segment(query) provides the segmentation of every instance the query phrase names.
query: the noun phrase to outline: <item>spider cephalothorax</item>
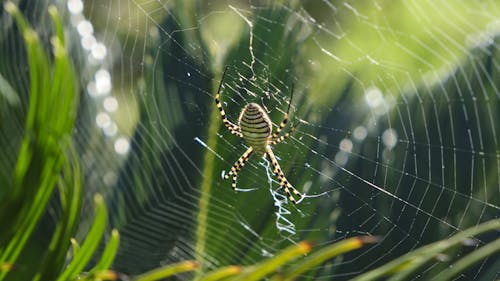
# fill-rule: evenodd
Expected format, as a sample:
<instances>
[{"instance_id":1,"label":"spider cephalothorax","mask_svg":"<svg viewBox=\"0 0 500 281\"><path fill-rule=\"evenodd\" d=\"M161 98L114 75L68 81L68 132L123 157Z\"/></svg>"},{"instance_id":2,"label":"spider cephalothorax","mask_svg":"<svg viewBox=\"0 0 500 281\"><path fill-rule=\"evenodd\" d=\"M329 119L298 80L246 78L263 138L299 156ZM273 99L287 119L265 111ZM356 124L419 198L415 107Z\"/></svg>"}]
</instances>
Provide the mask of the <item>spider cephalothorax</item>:
<instances>
[{"instance_id":1,"label":"spider cephalothorax","mask_svg":"<svg viewBox=\"0 0 500 281\"><path fill-rule=\"evenodd\" d=\"M244 139L249 147L231 168L230 172L225 177L227 180L232 174L233 178L232 183L232 188L236 191L236 182L238 173L248 160L253 153L264 155L270 160L273 167L273 171L278 179L280 185L288 196L289 200L295 204L297 203L291 192L302 199L303 195L298 191L288 182L272 150L270 145L278 144L286 139L295 128L294 127L287 133L280 136L281 132L287 124L290 107L291 99L286 113L276 132L272 133L272 123L266 111L259 105L255 103L250 103L245 106L241 112L238 119L238 126L228 120L220 101L220 94L227 67L222 76L215 98L216 105L220 112L224 125L228 128L230 132ZM293 87L291 94L293 96Z\"/></svg>"}]
</instances>

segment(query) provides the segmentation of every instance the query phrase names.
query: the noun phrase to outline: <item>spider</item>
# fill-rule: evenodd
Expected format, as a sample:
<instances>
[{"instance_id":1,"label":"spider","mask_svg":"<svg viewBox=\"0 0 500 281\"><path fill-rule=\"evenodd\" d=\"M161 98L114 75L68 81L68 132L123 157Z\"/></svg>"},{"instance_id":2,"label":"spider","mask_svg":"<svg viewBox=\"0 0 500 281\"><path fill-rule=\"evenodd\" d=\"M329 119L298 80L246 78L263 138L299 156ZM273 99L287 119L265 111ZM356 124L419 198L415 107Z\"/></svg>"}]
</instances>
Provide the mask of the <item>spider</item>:
<instances>
[{"instance_id":1,"label":"spider","mask_svg":"<svg viewBox=\"0 0 500 281\"><path fill-rule=\"evenodd\" d=\"M259 105L255 103L249 103L244 107L239 116L237 125L228 120L220 100L220 95L221 89L228 66L225 67L215 98L216 105L221 115L223 123L228 129L233 134L244 139L249 147L231 168L229 173L225 175L225 179L229 179L232 174L232 187L236 192L236 183L238 174L253 153L265 156L269 159L273 167L273 171L291 202L297 205L298 201L294 197L290 191L299 198L299 202L304 196L290 184L282 170L270 146L280 143L289 137L290 134L295 130L296 126L292 126L289 132L280 136L280 134L286 125L288 120L291 101L293 96L293 87L292 87L290 99L287 110L282 121L276 131L272 133L272 123L266 111Z\"/></svg>"}]
</instances>

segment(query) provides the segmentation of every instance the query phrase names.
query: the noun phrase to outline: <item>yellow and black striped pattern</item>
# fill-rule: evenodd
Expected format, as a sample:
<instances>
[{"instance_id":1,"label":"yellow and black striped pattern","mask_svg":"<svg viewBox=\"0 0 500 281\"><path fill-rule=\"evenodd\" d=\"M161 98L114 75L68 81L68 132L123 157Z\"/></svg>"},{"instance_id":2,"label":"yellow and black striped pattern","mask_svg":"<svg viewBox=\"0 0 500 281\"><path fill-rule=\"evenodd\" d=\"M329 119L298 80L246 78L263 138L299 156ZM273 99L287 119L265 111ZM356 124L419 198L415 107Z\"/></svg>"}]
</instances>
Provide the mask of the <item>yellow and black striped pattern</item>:
<instances>
[{"instance_id":1,"label":"yellow and black striped pattern","mask_svg":"<svg viewBox=\"0 0 500 281\"><path fill-rule=\"evenodd\" d=\"M266 112L262 108L262 107L255 103L248 103L242 111L239 118L238 123L241 132L244 139L249 146L253 148L255 152L261 155L264 155L266 151L266 146L269 144L271 135L272 128L272 124Z\"/></svg>"},{"instance_id":2,"label":"yellow and black striped pattern","mask_svg":"<svg viewBox=\"0 0 500 281\"><path fill-rule=\"evenodd\" d=\"M245 152L237 161L231 168L230 173L225 175L225 179L230 179L228 178L232 175L233 176L232 181L232 186L233 190L236 190L236 184L238 173L249 159L253 152L253 148L249 147Z\"/></svg>"},{"instance_id":3,"label":"yellow and black striped pattern","mask_svg":"<svg viewBox=\"0 0 500 281\"><path fill-rule=\"evenodd\" d=\"M238 126L228 120L226 116L225 112L220 101L220 87L219 85L219 89L215 97L215 99L216 105L222 117L223 124L228 128L231 133L236 135L240 137L243 137Z\"/></svg>"},{"instance_id":4,"label":"yellow and black striped pattern","mask_svg":"<svg viewBox=\"0 0 500 281\"><path fill-rule=\"evenodd\" d=\"M267 156L270 160L273 167L273 171L278 179L281 187L283 187L285 192L288 196L290 201L295 204L297 203L297 202L290 192L290 190L300 199L301 199L303 195L292 186L286 178L273 152L271 148L268 146L266 150L266 154Z\"/></svg>"},{"instance_id":5,"label":"yellow and black striped pattern","mask_svg":"<svg viewBox=\"0 0 500 281\"><path fill-rule=\"evenodd\" d=\"M276 175L280 185L288 196L290 202L296 204L301 201L304 196L289 183L278 162L272 150L270 145L274 145L286 140L296 127L292 126L291 131L282 135L280 134L287 124L290 107L290 103L282 121L274 133L272 131L272 123L266 111L259 105L255 103L250 103L246 105L240 114L237 125L228 120L220 100L220 94L225 75L228 68L226 66L215 97L215 102L221 116L223 123L231 133L244 139L249 147L231 168L229 173L224 176L227 179L232 176L232 189L237 191L236 187L237 177L239 172L250 158L254 152L267 157L271 162L274 174ZM293 86L292 88L290 102L293 95ZM295 198L294 195L298 197L298 202Z\"/></svg>"}]
</instances>

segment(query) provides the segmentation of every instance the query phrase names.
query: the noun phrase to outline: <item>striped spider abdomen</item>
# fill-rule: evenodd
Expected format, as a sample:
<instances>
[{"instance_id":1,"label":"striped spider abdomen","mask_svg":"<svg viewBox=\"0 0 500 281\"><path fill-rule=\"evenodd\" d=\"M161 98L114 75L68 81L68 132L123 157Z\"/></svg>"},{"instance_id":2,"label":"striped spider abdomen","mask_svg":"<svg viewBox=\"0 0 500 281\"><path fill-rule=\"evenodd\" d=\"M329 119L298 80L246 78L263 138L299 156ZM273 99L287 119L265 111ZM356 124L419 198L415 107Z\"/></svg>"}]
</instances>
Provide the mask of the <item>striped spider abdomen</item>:
<instances>
[{"instance_id":1,"label":"striped spider abdomen","mask_svg":"<svg viewBox=\"0 0 500 281\"><path fill-rule=\"evenodd\" d=\"M267 145L271 142L272 123L268 115L261 106L255 103L248 103L241 112L238 121L238 126L240 127L243 138L247 144L253 148L254 152L263 155L265 154Z\"/></svg>"}]
</instances>

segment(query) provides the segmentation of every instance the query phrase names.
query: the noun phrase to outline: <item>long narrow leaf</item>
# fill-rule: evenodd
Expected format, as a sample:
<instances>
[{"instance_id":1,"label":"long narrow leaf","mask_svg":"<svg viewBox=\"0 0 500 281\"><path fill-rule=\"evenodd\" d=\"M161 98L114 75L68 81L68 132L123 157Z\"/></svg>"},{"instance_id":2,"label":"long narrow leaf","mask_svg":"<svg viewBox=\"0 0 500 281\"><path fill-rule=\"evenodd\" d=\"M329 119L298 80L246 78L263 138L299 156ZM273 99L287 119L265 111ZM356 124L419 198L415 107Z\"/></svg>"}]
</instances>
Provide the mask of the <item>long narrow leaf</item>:
<instances>
[{"instance_id":1,"label":"long narrow leaf","mask_svg":"<svg viewBox=\"0 0 500 281\"><path fill-rule=\"evenodd\" d=\"M203 276L199 281L215 281L224 279L228 277L234 276L240 273L242 269L241 268L240 266L226 266L228 267L223 267L218 269Z\"/></svg>"},{"instance_id":2,"label":"long narrow leaf","mask_svg":"<svg viewBox=\"0 0 500 281\"><path fill-rule=\"evenodd\" d=\"M77 254L75 255L70 263L63 273L59 276L58 281L62 281L74 279L77 277L87 264L98 246L104 232L106 224L107 218L107 210L102 196L98 194L94 198L94 202L96 205L96 212L93 224L87 235L85 240Z\"/></svg>"},{"instance_id":3,"label":"long narrow leaf","mask_svg":"<svg viewBox=\"0 0 500 281\"><path fill-rule=\"evenodd\" d=\"M250 268L240 276L236 277L236 280L243 280L252 281L261 280L270 273L275 272L282 266L291 261L309 252L312 247L310 243L306 242L301 242L287 248L278 254L274 257L262 263Z\"/></svg>"},{"instance_id":4,"label":"long narrow leaf","mask_svg":"<svg viewBox=\"0 0 500 281\"><path fill-rule=\"evenodd\" d=\"M111 233L111 236L104 250L100 260L94 267L90 272L91 273L96 273L99 271L105 270L109 268L111 266L114 259L116 255L119 245L119 234L118 230L114 229L113 229Z\"/></svg>"},{"instance_id":5,"label":"long narrow leaf","mask_svg":"<svg viewBox=\"0 0 500 281\"><path fill-rule=\"evenodd\" d=\"M439 274L433 279L438 280L452 280L463 271L489 256L493 256L495 253L500 251L500 238L492 242L487 244L476 250L475 250L466 256L462 258L447 269Z\"/></svg>"},{"instance_id":6,"label":"long narrow leaf","mask_svg":"<svg viewBox=\"0 0 500 281\"><path fill-rule=\"evenodd\" d=\"M198 263L191 261L186 261L174 264L155 269L135 277L131 279L134 281L151 281L160 280L174 275L180 273L185 272L192 271L198 267Z\"/></svg>"},{"instance_id":7,"label":"long narrow leaf","mask_svg":"<svg viewBox=\"0 0 500 281\"><path fill-rule=\"evenodd\" d=\"M483 233L500 228L500 219L498 219L489 221L478 226L472 227L461 232L447 239L430 244L409 253L382 266L357 277L352 280L361 281L376 280L380 278L400 272L406 276L410 273L414 272L424 264L433 260L435 256L447 250L460 244L465 240Z\"/></svg>"},{"instance_id":8,"label":"long narrow leaf","mask_svg":"<svg viewBox=\"0 0 500 281\"><path fill-rule=\"evenodd\" d=\"M75 150L71 150L71 162L67 162L63 167L63 176L59 182L59 191L62 209L62 215L59 220L56 229L49 246L49 250L34 280L54 280L59 272L57 269L63 267L66 255L70 246L70 239L74 234L77 224L80 211L82 185L81 172L78 157Z\"/></svg>"},{"instance_id":9,"label":"long narrow leaf","mask_svg":"<svg viewBox=\"0 0 500 281\"><path fill-rule=\"evenodd\" d=\"M340 241L311 254L303 259L295 266L290 269L289 272L284 274L283 280L292 280L301 274L315 267L332 258L354 250L358 249L367 244L374 243L378 240L375 237L367 236L365 237L355 237Z\"/></svg>"},{"instance_id":10,"label":"long narrow leaf","mask_svg":"<svg viewBox=\"0 0 500 281\"><path fill-rule=\"evenodd\" d=\"M0 261L15 264L17 258L21 252L33 230L37 224L39 219L45 210L45 208L52 194L55 184L56 179L52 175L52 169L56 162L56 159L48 159L51 160L45 167L44 173L44 177L35 198L34 202L31 206L26 216L19 226L18 230L5 249L0 257ZM0 281L5 277L5 272L0 272Z\"/></svg>"}]
</instances>

